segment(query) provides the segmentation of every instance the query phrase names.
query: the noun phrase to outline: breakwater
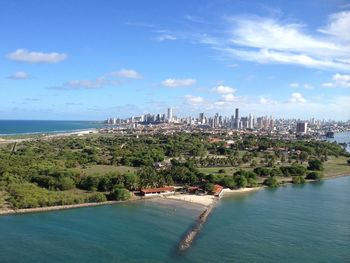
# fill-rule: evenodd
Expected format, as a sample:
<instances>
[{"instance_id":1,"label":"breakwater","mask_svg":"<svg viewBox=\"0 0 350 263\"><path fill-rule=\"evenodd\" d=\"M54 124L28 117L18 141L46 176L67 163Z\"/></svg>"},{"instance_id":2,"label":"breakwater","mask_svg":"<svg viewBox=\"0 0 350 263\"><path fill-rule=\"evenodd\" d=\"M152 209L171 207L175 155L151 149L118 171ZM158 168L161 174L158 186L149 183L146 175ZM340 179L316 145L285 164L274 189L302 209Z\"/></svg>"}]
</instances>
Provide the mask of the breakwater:
<instances>
[{"instance_id":1,"label":"breakwater","mask_svg":"<svg viewBox=\"0 0 350 263\"><path fill-rule=\"evenodd\" d=\"M191 246L197 235L200 231L205 223L207 221L208 217L212 211L216 202L215 202L208 207L200 214L193 227L188 231L179 244L178 249L180 251L184 251L191 247Z\"/></svg>"}]
</instances>

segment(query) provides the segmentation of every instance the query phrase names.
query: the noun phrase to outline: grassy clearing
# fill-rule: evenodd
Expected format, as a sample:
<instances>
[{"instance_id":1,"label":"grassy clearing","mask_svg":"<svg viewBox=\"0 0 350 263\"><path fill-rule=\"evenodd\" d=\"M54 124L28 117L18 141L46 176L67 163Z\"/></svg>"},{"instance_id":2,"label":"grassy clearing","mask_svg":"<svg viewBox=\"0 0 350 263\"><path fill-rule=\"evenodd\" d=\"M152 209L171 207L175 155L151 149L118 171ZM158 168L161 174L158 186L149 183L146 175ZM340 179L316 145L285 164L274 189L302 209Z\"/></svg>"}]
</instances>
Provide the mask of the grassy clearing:
<instances>
[{"instance_id":1,"label":"grassy clearing","mask_svg":"<svg viewBox=\"0 0 350 263\"><path fill-rule=\"evenodd\" d=\"M137 168L125 166L121 166L103 165L94 165L86 168L82 168L76 169L80 172L82 172L86 174L87 175L91 175L96 173L99 174L104 174L110 172L118 172L122 174L125 173L130 172L134 172L138 169Z\"/></svg>"},{"instance_id":2,"label":"grassy clearing","mask_svg":"<svg viewBox=\"0 0 350 263\"><path fill-rule=\"evenodd\" d=\"M347 164L348 157L344 157L342 156L337 158L333 156L331 156L328 161L324 163L324 175L325 177L329 177L341 175L350 175L350 165Z\"/></svg>"}]
</instances>

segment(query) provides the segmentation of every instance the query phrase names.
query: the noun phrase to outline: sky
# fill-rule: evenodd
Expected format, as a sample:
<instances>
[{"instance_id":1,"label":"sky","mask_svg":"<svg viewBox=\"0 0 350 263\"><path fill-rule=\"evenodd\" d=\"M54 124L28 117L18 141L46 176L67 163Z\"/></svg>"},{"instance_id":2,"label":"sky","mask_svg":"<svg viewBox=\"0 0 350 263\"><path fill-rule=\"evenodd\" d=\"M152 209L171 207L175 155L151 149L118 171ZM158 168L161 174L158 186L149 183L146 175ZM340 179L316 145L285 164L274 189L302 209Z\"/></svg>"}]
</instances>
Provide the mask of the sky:
<instances>
[{"instance_id":1,"label":"sky","mask_svg":"<svg viewBox=\"0 0 350 263\"><path fill-rule=\"evenodd\" d=\"M241 115L272 116L276 118L323 119L350 120L350 0L298 0L294 1L276 0L255 1L237 0L149 0L145 1L131 0L77 0L73 1L31 0L26 1L2 0L0 6L0 119L101 120L111 117L127 117L150 113L165 113L170 106L178 117L195 116L202 112L209 116L217 113L230 117L236 108L240 109Z\"/></svg>"}]
</instances>

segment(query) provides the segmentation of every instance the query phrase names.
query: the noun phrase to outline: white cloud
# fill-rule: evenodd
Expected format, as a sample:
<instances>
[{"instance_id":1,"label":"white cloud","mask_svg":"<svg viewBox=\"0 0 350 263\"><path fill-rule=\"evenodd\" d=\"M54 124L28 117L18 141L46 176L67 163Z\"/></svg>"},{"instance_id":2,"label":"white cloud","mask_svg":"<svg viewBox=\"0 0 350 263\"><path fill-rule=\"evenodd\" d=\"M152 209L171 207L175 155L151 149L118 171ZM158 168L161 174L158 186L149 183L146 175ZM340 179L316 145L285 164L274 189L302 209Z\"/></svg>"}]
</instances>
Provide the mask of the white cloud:
<instances>
[{"instance_id":1,"label":"white cloud","mask_svg":"<svg viewBox=\"0 0 350 263\"><path fill-rule=\"evenodd\" d=\"M334 75L333 78L334 81L336 86L345 87L350 88L350 75L340 74L338 73Z\"/></svg>"},{"instance_id":2,"label":"white cloud","mask_svg":"<svg viewBox=\"0 0 350 263\"><path fill-rule=\"evenodd\" d=\"M233 17L227 20L233 23L234 27L231 31L231 42L243 46L247 46L252 48L277 50L291 52L306 52L310 54L314 54L321 55L342 52L341 47L334 43L322 40L303 33L304 25L295 23L283 23L274 19L270 18L247 16L240 16L238 17Z\"/></svg>"},{"instance_id":3,"label":"white cloud","mask_svg":"<svg viewBox=\"0 0 350 263\"><path fill-rule=\"evenodd\" d=\"M39 52L33 51L29 51L25 49L18 49L13 52L8 54L7 57L8 59L21 62L36 63L56 63L66 59L67 55L63 53L58 53L54 52L50 53Z\"/></svg>"},{"instance_id":4,"label":"white cloud","mask_svg":"<svg viewBox=\"0 0 350 263\"><path fill-rule=\"evenodd\" d=\"M186 102L193 105L201 104L205 102L204 98L199 96L185 95Z\"/></svg>"},{"instance_id":5,"label":"white cloud","mask_svg":"<svg viewBox=\"0 0 350 263\"><path fill-rule=\"evenodd\" d=\"M142 76L136 71L132 69L122 69L122 70L114 72L111 73L111 75L119 77L135 79L140 79Z\"/></svg>"},{"instance_id":6,"label":"white cloud","mask_svg":"<svg viewBox=\"0 0 350 263\"><path fill-rule=\"evenodd\" d=\"M213 91L218 93L221 94L226 94L233 93L237 90L229 86L220 85L218 86L214 88L213 87Z\"/></svg>"},{"instance_id":7,"label":"white cloud","mask_svg":"<svg viewBox=\"0 0 350 263\"><path fill-rule=\"evenodd\" d=\"M96 89L103 88L108 85L109 85L113 86L122 83L121 80L110 77L113 76L134 79L138 79L142 77L137 71L130 69L122 69L122 70L105 74L92 80L88 79L69 80L61 85L48 87L50 89L60 90L79 89Z\"/></svg>"},{"instance_id":8,"label":"white cloud","mask_svg":"<svg viewBox=\"0 0 350 263\"><path fill-rule=\"evenodd\" d=\"M176 40L177 38L176 36L168 34L163 34L159 36L155 39L159 41L172 40Z\"/></svg>"},{"instance_id":9,"label":"white cloud","mask_svg":"<svg viewBox=\"0 0 350 263\"><path fill-rule=\"evenodd\" d=\"M292 93L289 99L289 102L294 103L306 103L307 101L303 96L301 93Z\"/></svg>"},{"instance_id":10,"label":"white cloud","mask_svg":"<svg viewBox=\"0 0 350 263\"><path fill-rule=\"evenodd\" d=\"M194 79L189 78L183 79L174 79L170 78L165 80L162 82L163 87L164 86L173 88L178 87L186 87L194 85L196 82L196 80Z\"/></svg>"},{"instance_id":11,"label":"white cloud","mask_svg":"<svg viewBox=\"0 0 350 263\"><path fill-rule=\"evenodd\" d=\"M301 85L298 83L290 83L289 86L293 88L297 88Z\"/></svg>"},{"instance_id":12,"label":"white cloud","mask_svg":"<svg viewBox=\"0 0 350 263\"><path fill-rule=\"evenodd\" d=\"M263 97L261 97L259 101L260 104L268 104L269 102L269 100L267 98Z\"/></svg>"},{"instance_id":13,"label":"white cloud","mask_svg":"<svg viewBox=\"0 0 350 263\"><path fill-rule=\"evenodd\" d=\"M337 56L333 59L307 55L303 53L296 53L285 51L279 51L267 49L245 50L241 50L234 48L226 48L221 50L235 57L245 60L264 64L270 63L289 64L300 65L305 67L322 69L341 70L345 70L350 71L350 63L347 63L345 60L341 61Z\"/></svg>"},{"instance_id":14,"label":"white cloud","mask_svg":"<svg viewBox=\"0 0 350 263\"><path fill-rule=\"evenodd\" d=\"M336 38L345 42L349 42L350 40L350 11L345 11L341 12L335 13L329 16L329 23L324 27L319 29L319 32L330 35Z\"/></svg>"},{"instance_id":15,"label":"white cloud","mask_svg":"<svg viewBox=\"0 0 350 263\"><path fill-rule=\"evenodd\" d=\"M307 84L303 84L303 87L306 89L312 89L315 87L313 85Z\"/></svg>"},{"instance_id":16,"label":"white cloud","mask_svg":"<svg viewBox=\"0 0 350 263\"><path fill-rule=\"evenodd\" d=\"M237 100L237 97L235 96L231 93L227 94L223 94L222 97L223 101L228 102L233 102Z\"/></svg>"},{"instance_id":17,"label":"white cloud","mask_svg":"<svg viewBox=\"0 0 350 263\"><path fill-rule=\"evenodd\" d=\"M315 86L306 83L302 84L298 83L291 83L288 85L292 88L297 88L302 87L306 89L313 89L314 87Z\"/></svg>"},{"instance_id":18,"label":"white cloud","mask_svg":"<svg viewBox=\"0 0 350 263\"><path fill-rule=\"evenodd\" d=\"M200 43L209 45L214 49L233 58L260 63L267 63L290 64L313 68L329 70L343 70L350 71L350 12L342 12L330 15L329 22L323 28L313 32L307 29L305 24L301 23L292 23L273 18L248 15L233 16L225 18L225 26L228 27L226 35L210 36L206 34L198 34L195 36Z\"/></svg>"},{"instance_id":19,"label":"white cloud","mask_svg":"<svg viewBox=\"0 0 350 263\"><path fill-rule=\"evenodd\" d=\"M334 87L334 83L328 82L326 83L322 83L321 86L324 87L331 88L329 87Z\"/></svg>"},{"instance_id":20,"label":"white cloud","mask_svg":"<svg viewBox=\"0 0 350 263\"><path fill-rule=\"evenodd\" d=\"M72 80L65 83L64 86L75 89L95 89L104 87L108 82L104 77L100 77L94 80Z\"/></svg>"},{"instance_id":21,"label":"white cloud","mask_svg":"<svg viewBox=\"0 0 350 263\"><path fill-rule=\"evenodd\" d=\"M16 80L21 80L29 78L29 74L25 72L21 71L17 71L19 72L16 72L8 77L9 79Z\"/></svg>"},{"instance_id":22,"label":"white cloud","mask_svg":"<svg viewBox=\"0 0 350 263\"><path fill-rule=\"evenodd\" d=\"M350 88L350 75L335 73L332 77L333 82L329 82L321 84L324 87L339 87Z\"/></svg>"},{"instance_id":23,"label":"white cloud","mask_svg":"<svg viewBox=\"0 0 350 263\"><path fill-rule=\"evenodd\" d=\"M263 104L265 106L269 106L278 104L278 102L274 100L273 100L270 98L265 96L261 96L259 100L258 99L258 104Z\"/></svg>"}]
</instances>

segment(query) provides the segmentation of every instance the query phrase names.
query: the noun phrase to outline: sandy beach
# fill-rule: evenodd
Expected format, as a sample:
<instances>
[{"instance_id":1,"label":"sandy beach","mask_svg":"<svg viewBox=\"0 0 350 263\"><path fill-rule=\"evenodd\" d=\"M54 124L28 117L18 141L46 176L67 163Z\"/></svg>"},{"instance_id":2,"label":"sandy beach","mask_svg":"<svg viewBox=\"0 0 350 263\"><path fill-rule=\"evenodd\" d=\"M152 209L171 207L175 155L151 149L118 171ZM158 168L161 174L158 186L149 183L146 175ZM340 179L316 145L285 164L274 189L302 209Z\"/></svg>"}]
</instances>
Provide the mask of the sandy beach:
<instances>
[{"instance_id":1,"label":"sandy beach","mask_svg":"<svg viewBox=\"0 0 350 263\"><path fill-rule=\"evenodd\" d=\"M264 187L256 187L252 188L244 188L234 189L224 188L222 194L224 196L229 194L233 194L249 192L256 191L261 189Z\"/></svg>"},{"instance_id":2,"label":"sandy beach","mask_svg":"<svg viewBox=\"0 0 350 263\"><path fill-rule=\"evenodd\" d=\"M170 199L187 202L198 204L205 206L209 206L213 204L218 198L211 195L204 195L184 194L180 194L176 195L172 195L164 196L164 198ZM263 187L256 187L254 188L246 188L234 189L224 188L222 194L222 196L233 194L250 192L258 190L262 188Z\"/></svg>"},{"instance_id":3,"label":"sandy beach","mask_svg":"<svg viewBox=\"0 0 350 263\"><path fill-rule=\"evenodd\" d=\"M207 206L208 206L214 203L214 202L217 198L213 197L215 196L203 195L203 196L191 194L181 194L177 195L172 195L164 196L164 198L188 202L202 205Z\"/></svg>"}]
</instances>

